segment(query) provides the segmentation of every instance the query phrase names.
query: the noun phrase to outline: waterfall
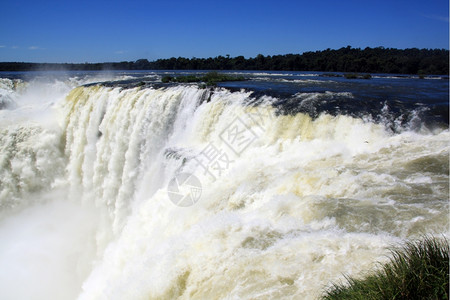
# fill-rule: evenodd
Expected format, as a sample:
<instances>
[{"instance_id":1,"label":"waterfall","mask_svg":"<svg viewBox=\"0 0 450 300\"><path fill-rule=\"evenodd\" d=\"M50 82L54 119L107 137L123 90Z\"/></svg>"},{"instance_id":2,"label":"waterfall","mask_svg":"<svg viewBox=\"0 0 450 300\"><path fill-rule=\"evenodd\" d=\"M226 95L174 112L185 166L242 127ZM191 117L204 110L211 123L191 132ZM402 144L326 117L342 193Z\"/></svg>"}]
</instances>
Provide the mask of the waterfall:
<instances>
[{"instance_id":1,"label":"waterfall","mask_svg":"<svg viewBox=\"0 0 450 300\"><path fill-rule=\"evenodd\" d=\"M57 131L36 125L12 124L0 130L0 189L0 208L23 202L39 192L49 195L56 190L62 191L58 197L89 214L86 246L91 254L74 259L80 286L72 292L81 299L166 299L261 298L316 298L325 286L345 274L356 274L373 266L373 261L386 259L386 248L404 238L418 236L426 232L446 235L448 224L448 130L391 132L383 123L348 115L321 113L314 117L306 113L286 113L275 106L276 97L262 96L256 102L251 92L216 88L212 90L189 85L126 88L91 85L73 88L63 100L53 105L59 120Z\"/></svg>"}]
</instances>

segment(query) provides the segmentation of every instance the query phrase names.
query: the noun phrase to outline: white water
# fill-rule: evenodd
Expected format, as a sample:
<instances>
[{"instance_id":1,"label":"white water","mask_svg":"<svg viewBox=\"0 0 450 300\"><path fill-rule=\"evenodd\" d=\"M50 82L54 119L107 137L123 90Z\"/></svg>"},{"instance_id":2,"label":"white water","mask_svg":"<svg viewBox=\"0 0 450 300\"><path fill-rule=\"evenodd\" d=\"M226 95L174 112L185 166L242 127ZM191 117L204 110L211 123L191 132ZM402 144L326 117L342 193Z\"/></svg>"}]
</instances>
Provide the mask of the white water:
<instances>
[{"instance_id":1,"label":"white water","mask_svg":"<svg viewBox=\"0 0 450 300\"><path fill-rule=\"evenodd\" d=\"M0 198L3 214L0 224L2 275L0 299L214 299L218 298L241 299L267 298L306 299L317 297L330 282L342 278L342 274L357 274L374 266L376 261L385 260L388 246L427 233L448 235L448 131L390 133L381 125L345 116L322 115L313 121L308 115L280 116L270 105L270 96L258 108L243 105L250 93L216 90L206 102L211 93L188 85L161 89L126 89L95 86L75 88L65 97L72 86L67 84L46 103L28 96L27 91L15 94L18 110L2 111L1 162L10 168L2 168ZM178 173L192 173L201 181L202 197L191 207L178 207L171 202L167 188L171 179ZM197 161L205 162L205 149L222 151L221 168L205 170ZM234 128L245 129L245 136L237 145L230 140ZM18 287L29 281L34 283L26 289ZM33 103L25 112L23 103ZM45 121L35 115L46 115Z\"/></svg>"}]
</instances>

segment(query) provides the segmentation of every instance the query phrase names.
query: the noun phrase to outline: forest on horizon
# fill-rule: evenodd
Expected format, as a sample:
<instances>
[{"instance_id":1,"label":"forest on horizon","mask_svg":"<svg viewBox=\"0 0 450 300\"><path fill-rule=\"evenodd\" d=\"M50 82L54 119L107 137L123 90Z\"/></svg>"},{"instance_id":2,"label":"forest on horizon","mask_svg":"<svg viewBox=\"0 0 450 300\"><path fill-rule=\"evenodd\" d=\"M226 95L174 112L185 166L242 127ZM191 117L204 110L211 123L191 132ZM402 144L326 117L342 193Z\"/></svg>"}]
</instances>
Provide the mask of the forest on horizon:
<instances>
[{"instance_id":1,"label":"forest on horizon","mask_svg":"<svg viewBox=\"0 0 450 300\"><path fill-rule=\"evenodd\" d=\"M260 54L253 58L246 58L242 56L233 57L220 55L213 58L192 58L174 57L167 59L159 59L152 61L145 59L139 59L135 61L131 61L96 63L41 63L19 62L0 62L0 71L73 70L87 71L92 70L246 70L269 71L312 71L335 72L378 73L413 74L425 75L429 74L438 75L449 75L449 50L443 49L420 49L416 48L400 49L379 47L373 48L368 47L364 49L348 46L335 50L329 49L312 52L305 52L301 54L291 54L267 56Z\"/></svg>"}]
</instances>

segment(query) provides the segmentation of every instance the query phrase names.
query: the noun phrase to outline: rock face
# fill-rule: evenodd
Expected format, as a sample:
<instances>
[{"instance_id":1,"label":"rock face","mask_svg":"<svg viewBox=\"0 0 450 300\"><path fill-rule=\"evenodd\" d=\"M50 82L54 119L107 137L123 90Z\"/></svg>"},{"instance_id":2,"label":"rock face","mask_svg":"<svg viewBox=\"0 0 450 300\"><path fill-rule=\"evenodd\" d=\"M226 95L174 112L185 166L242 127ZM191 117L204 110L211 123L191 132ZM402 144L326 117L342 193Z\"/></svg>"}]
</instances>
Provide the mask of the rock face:
<instances>
[{"instance_id":1,"label":"rock face","mask_svg":"<svg viewBox=\"0 0 450 300\"><path fill-rule=\"evenodd\" d=\"M24 85L23 81L19 79L15 79L1 78L0 81L0 110L5 109L11 109L15 107L15 102L14 100L17 95L16 92L21 89Z\"/></svg>"}]
</instances>

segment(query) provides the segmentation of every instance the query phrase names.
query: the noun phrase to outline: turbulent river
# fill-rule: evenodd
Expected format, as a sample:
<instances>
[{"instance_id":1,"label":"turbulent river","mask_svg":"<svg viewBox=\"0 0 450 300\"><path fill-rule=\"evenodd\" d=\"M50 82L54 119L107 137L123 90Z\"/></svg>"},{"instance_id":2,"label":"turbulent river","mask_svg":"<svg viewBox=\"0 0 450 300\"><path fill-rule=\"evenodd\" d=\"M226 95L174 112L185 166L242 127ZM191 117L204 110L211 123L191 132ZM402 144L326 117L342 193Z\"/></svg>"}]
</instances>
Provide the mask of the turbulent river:
<instances>
[{"instance_id":1,"label":"turbulent river","mask_svg":"<svg viewBox=\"0 0 450 300\"><path fill-rule=\"evenodd\" d=\"M425 235L449 236L449 180L448 78L380 75L368 80L331 77L327 74L301 72L235 73L247 77L248 81L219 83L215 88L189 84L163 84L160 79L171 72L117 72L111 73L38 72L34 73L0 73L0 299L312 299L320 297L326 287L348 275L359 275L385 261L391 247Z\"/></svg>"}]
</instances>

